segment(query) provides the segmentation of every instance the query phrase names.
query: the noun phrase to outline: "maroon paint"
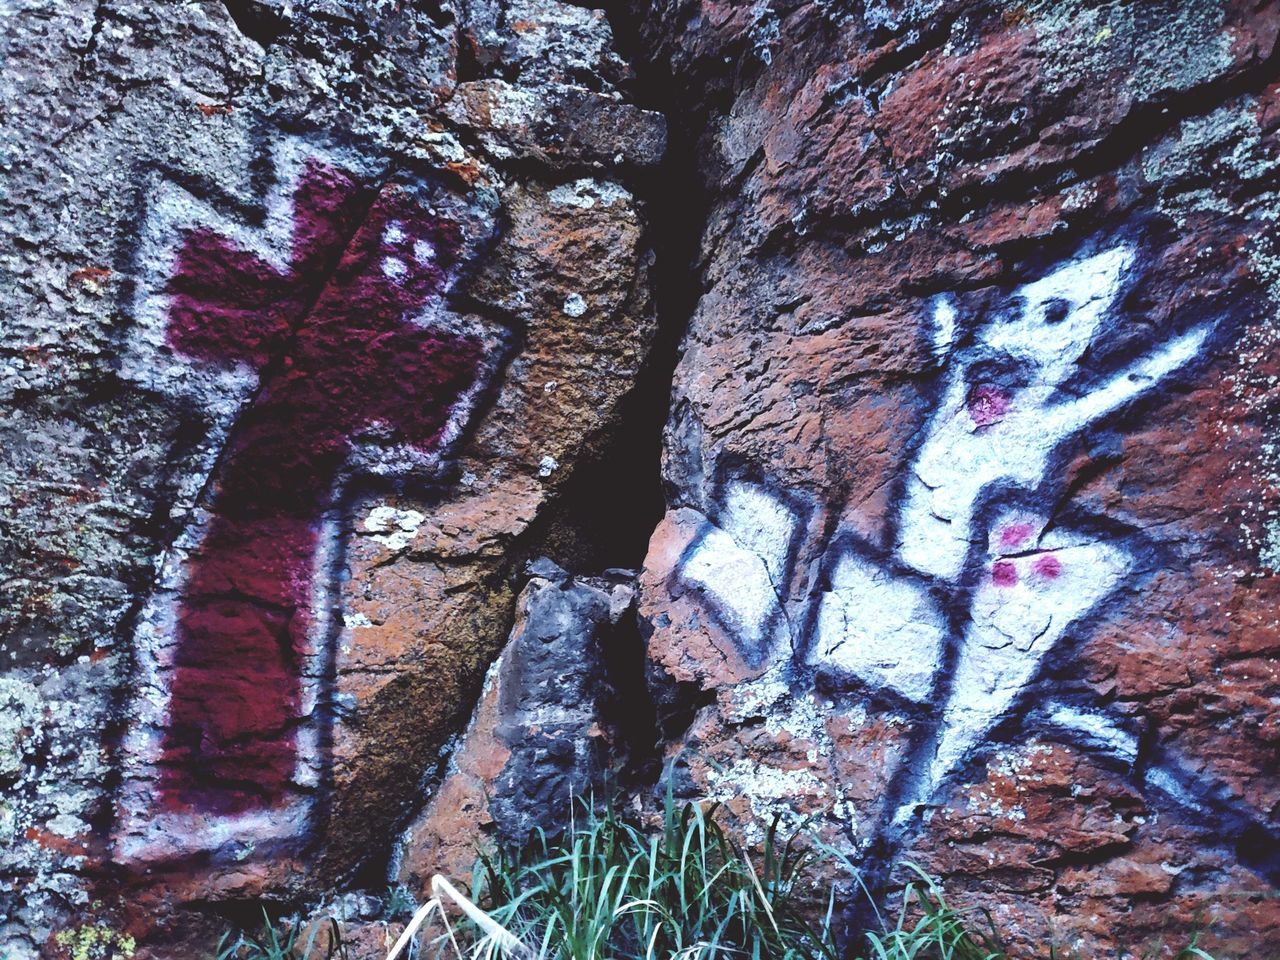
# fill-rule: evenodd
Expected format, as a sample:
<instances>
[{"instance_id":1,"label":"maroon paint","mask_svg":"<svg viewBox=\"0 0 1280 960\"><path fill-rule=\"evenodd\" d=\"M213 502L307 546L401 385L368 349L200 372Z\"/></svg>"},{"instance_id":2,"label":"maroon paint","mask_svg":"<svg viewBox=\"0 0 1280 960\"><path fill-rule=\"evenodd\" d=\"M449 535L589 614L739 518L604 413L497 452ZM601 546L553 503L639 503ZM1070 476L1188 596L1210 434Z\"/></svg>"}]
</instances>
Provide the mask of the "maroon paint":
<instances>
[{"instance_id":1,"label":"maroon paint","mask_svg":"<svg viewBox=\"0 0 1280 960\"><path fill-rule=\"evenodd\" d=\"M1037 574L1046 579L1055 579L1062 574L1062 562L1052 554L1041 554L1033 563L1033 569Z\"/></svg>"},{"instance_id":2,"label":"maroon paint","mask_svg":"<svg viewBox=\"0 0 1280 960\"><path fill-rule=\"evenodd\" d=\"M1002 560L997 562L992 566L991 575L994 585L1001 587L1010 587L1016 585L1018 581L1017 568L1012 561Z\"/></svg>"},{"instance_id":3,"label":"maroon paint","mask_svg":"<svg viewBox=\"0 0 1280 960\"><path fill-rule=\"evenodd\" d=\"M1012 407L1010 396L1001 388L989 385L980 385L972 391L968 400L968 409L971 420L977 427L989 426L1002 420Z\"/></svg>"},{"instance_id":4,"label":"maroon paint","mask_svg":"<svg viewBox=\"0 0 1280 960\"><path fill-rule=\"evenodd\" d=\"M181 354L219 365L246 362L261 373L261 389L230 432L209 508L213 520L189 562L177 612L175 660L168 725L163 742L161 788L166 806L228 815L281 803L296 767L302 667L308 646L320 524L357 439L429 450L438 445L450 411L479 374L483 348L476 339L416 325L409 317L438 293L460 245L456 225L425 213L404 192L387 188L373 201L347 173L314 162L308 165L295 193L292 265L283 273L208 230L194 229L185 238L172 279L168 342Z\"/></svg>"},{"instance_id":5,"label":"maroon paint","mask_svg":"<svg viewBox=\"0 0 1280 960\"><path fill-rule=\"evenodd\" d=\"M1000 532L1000 546L1004 548L1016 548L1030 538L1034 532L1033 526L1029 523L1017 522L1006 525Z\"/></svg>"}]
</instances>

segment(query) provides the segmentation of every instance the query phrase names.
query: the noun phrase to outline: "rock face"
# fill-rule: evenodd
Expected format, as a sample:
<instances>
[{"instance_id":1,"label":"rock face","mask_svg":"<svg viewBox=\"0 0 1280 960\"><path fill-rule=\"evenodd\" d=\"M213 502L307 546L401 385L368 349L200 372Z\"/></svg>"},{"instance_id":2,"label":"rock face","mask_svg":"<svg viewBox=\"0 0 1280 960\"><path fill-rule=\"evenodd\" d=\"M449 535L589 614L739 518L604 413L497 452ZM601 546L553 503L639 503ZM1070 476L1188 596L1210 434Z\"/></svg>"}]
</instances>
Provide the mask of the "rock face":
<instances>
[{"instance_id":1,"label":"rock face","mask_svg":"<svg viewBox=\"0 0 1280 960\"><path fill-rule=\"evenodd\" d=\"M0 956L58 955L55 932L99 921L152 956L191 957L215 942L228 917L338 903L376 956L396 930L372 897L394 880L418 895L432 872L462 873L475 842L513 841L563 815L568 793L616 776L642 800L665 790L722 801L749 842L773 814L816 829L866 865L868 883L890 897L906 860L939 874L956 901L988 908L1018 957L1173 944L1197 928L1224 955L1280 950L1280 711L1280 580L1280 364L1274 318L1280 305L1280 6L1270 0L773 3L640 0L602 12L556 0L28 1L5 9L0 307ZM661 515L656 427L665 418Z\"/></svg>"},{"instance_id":2,"label":"rock face","mask_svg":"<svg viewBox=\"0 0 1280 960\"><path fill-rule=\"evenodd\" d=\"M410 890L427 891L433 874L468 877L477 852L498 843L518 848L538 827L552 835L570 818L572 798L587 795L603 781L609 762L628 750L628 725L619 712L636 708L626 701L626 670L642 663L642 653L634 627L628 632L619 625L633 619L634 584L627 580L573 579L544 560L517 603L517 622L508 645L490 670L480 702L445 777L424 812L405 833L398 879Z\"/></svg>"},{"instance_id":3,"label":"rock face","mask_svg":"<svg viewBox=\"0 0 1280 960\"><path fill-rule=\"evenodd\" d=\"M941 875L958 902L988 907L1018 956L1046 955L1049 943L1087 957L1207 930L1206 945L1232 955L1280 947L1277 714L1275 339L1280 100L1275 51L1280 12L1274 3L901 3L768 5L669 0L644 9L646 48L699 98L685 109L710 208L699 256L700 291L675 377L664 465L670 504L645 561L640 604L655 665L708 700L667 755L685 792L724 800L746 824L777 812L793 822L810 815L884 883L905 859Z\"/></svg>"},{"instance_id":4,"label":"rock face","mask_svg":"<svg viewBox=\"0 0 1280 960\"><path fill-rule=\"evenodd\" d=\"M609 552L607 525L588 543L563 503L566 486L607 452L654 335L647 225L635 185L664 155L665 121L631 98L632 77L602 13L550 0L507 4L250 3L22 3L5 30L3 367L0 478L4 724L0 724L0 954L16 958L51 950L54 931L98 918L156 950L189 957L183 938L225 924L176 907L253 899L297 900L385 868L395 835L420 808L510 629L527 558L548 550L564 564Z\"/></svg>"}]
</instances>

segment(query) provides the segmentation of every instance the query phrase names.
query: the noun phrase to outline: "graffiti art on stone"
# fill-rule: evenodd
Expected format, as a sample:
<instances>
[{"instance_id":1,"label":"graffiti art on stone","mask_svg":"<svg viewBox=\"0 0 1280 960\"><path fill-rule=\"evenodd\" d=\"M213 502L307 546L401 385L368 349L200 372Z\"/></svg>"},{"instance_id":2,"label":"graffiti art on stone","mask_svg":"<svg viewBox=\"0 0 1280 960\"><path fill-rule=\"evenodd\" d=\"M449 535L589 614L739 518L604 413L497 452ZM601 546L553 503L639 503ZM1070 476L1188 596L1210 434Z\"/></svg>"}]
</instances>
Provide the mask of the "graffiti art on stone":
<instances>
[{"instance_id":1,"label":"graffiti art on stone","mask_svg":"<svg viewBox=\"0 0 1280 960\"><path fill-rule=\"evenodd\" d=\"M725 482L718 498L718 512L681 565L681 578L700 592L737 640L743 659L757 667L791 645L791 634L784 614L781 595L803 528L804 509L799 501L789 502L756 482L735 477Z\"/></svg>"},{"instance_id":2,"label":"graffiti art on stone","mask_svg":"<svg viewBox=\"0 0 1280 960\"><path fill-rule=\"evenodd\" d=\"M475 240L475 222L438 188L389 175L358 157L331 156L299 140L286 140L271 152L271 183L257 216L224 211L173 178L159 183L150 198L137 259L147 283L136 293L138 324L129 361L134 378L193 396L213 421L207 456L186 527L161 565L160 586L138 618L139 714L149 722L130 734L120 809L122 849L126 856L146 857L153 845L170 852L177 836L190 849L215 849L233 834L240 841L298 831L324 778L325 685L336 618L332 581L341 562L343 498L352 480L366 474L433 476L497 366L501 338L450 313L444 298Z\"/></svg>"},{"instance_id":3,"label":"graffiti art on stone","mask_svg":"<svg viewBox=\"0 0 1280 960\"><path fill-rule=\"evenodd\" d=\"M1048 730L1131 767L1138 757L1138 740L1127 721L1094 704L1076 702L1040 683L1047 657L1070 655L1068 640L1134 579L1134 552L1153 550L1141 533L1074 513L1063 502L1058 455L1067 442L1156 388L1194 361L1214 329L1209 321L1155 343L1105 376L1090 376L1089 365L1110 328L1132 321L1119 306L1137 268L1135 247L1122 243L1067 262L1013 291L1004 307L982 317L961 317L952 299L940 299L932 305L933 353L940 361L938 400L928 416L883 540L888 550L842 529L820 548L816 570L795 569L796 540L808 523L798 493L778 494L767 483L729 476L719 486L709 522L684 553L677 574L682 589L700 597L751 667L778 666L796 683L888 703L919 720L917 732L890 790L885 836L900 835L950 778L974 757L999 728ZM1186 809L1205 808L1214 789L1180 768L1174 757L1160 757L1142 773L1146 783ZM788 590L798 582L805 595L786 615Z\"/></svg>"}]
</instances>

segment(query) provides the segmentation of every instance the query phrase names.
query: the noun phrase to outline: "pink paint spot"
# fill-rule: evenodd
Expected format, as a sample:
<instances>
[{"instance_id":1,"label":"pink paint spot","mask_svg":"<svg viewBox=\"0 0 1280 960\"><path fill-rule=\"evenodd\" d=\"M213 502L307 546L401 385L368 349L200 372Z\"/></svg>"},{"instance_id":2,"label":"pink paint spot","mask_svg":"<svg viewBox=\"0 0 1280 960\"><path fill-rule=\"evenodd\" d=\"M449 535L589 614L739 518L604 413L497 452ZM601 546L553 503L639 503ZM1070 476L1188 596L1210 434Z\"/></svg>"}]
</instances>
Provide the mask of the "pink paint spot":
<instances>
[{"instance_id":1,"label":"pink paint spot","mask_svg":"<svg viewBox=\"0 0 1280 960\"><path fill-rule=\"evenodd\" d=\"M476 339L415 324L411 318L440 288L461 244L455 224L426 214L403 192L384 190L376 199L345 172L311 162L295 192L293 262L283 274L209 229L186 234L171 282L168 343L181 354L218 365L246 362L262 373L261 391L232 428L209 507L213 520L188 565L176 616L174 668L168 721L162 745L161 791L166 806L226 815L278 805L289 790L297 761L296 732L302 720L302 670L308 651L320 526L357 437L376 426L378 438L428 451L439 443L451 410L480 373L483 347ZM413 257L415 246L432 248L432 258ZM400 265L389 273L383 267L389 259Z\"/></svg>"},{"instance_id":2,"label":"pink paint spot","mask_svg":"<svg viewBox=\"0 0 1280 960\"><path fill-rule=\"evenodd\" d=\"M1043 554L1035 559L1033 563L1033 569L1036 574L1047 579L1055 579L1062 573L1062 565L1060 560L1052 554Z\"/></svg>"},{"instance_id":3,"label":"pink paint spot","mask_svg":"<svg viewBox=\"0 0 1280 960\"><path fill-rule=\"evenodd\" d=\"M971 419L976 426L989 426L1003 419L1011 408L1011 399L1005 391L998 387L990 385L980 385L971 392L968 402L968 411Z\"/></svg>"},{"instance_id":4,"label":"pink paint spot","mask_svg":"<svg viewBox=\"0 0 1280 960\"><path fill-rule=\"evenodd\" d=\"M1030 523L1019 522L1006 525L1001 531L999 538L1000 546L1004 548L1016 548L1025 542L1035 532L1033 527Z\"/></svg>"},{"instance_id":5,"label":"pink paint spot","mask_svg":"<svg viewBox=\"0 0 1280 960\"><path fill-rule=\"evenodd\" d=\"M997 587L1011 587L1017 584L1018 576L1015 564L1011 561L1003 560L993 564L991 573L992 581Z\"/></svg>"}]
</instances>

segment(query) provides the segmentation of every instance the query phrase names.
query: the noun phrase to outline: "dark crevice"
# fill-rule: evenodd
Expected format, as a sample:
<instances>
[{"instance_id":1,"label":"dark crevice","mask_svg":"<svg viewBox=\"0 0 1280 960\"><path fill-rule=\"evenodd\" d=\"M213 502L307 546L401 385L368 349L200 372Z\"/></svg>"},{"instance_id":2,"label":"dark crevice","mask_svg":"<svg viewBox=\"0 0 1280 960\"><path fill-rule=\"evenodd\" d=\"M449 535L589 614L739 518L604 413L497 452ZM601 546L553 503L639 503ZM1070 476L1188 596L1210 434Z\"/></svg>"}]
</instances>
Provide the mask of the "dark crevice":
<instances>
[{"instance_id":1,"label":"dark crevice","mask_svg":"<svg viewBox=\"0 0 1280 960\"><path fill-rule=\"evenodd\" d=\"M660 766L660 733L658 725L656 705L644 680L647 657L645 639L634 611L628 611L613 628L601 632L598 639L606 687L598 707L601 718L613 731L614 759L618 784L622 788L656 781Z\"/></svg>"},{"instance_id":2,"label":"dark crevice","mask_svg":"<svg viewBox=\"0 0 1280 960\"><path fill-rule=\"evenodd\" d=\"M655 711L655 725L661 741L669 743L678 741L691 728L699 712L717 702L714 689L705 689L695 682L675 680L659 666L651 662L646 664L647 680L653 699Z\"/></svg>"},{"instance_id":3,"label":"dark crevice","mask_svg":"<svg viewBox=\"0 0 1280 960\"><path fill-rule=\"evenodd\" d=\"M687 127L678 121L681 90L667 71L634 57L629 58L637 71L636 89L646 91L644 107L664 113L669 123L667 154L657 169L636 171L628 180L642 202L647 225L645 248L654 252L650 280L657 323L656 334L632 389L623 399L607 432L576 468L529 535L557 562L572 572L591 572L611 567L636 568L644 561L650 537L666 507L661 473L663 434L671 405L671 387L685 329L701 291L696 263L698 247L707 215L708 199L698 176L696 145ZM610 17L618 47L627 56L639 42L636 23L614 11Z\"/></svg>"},{"instance_id":4,"label":"dark crevice","mask_svg":"<svg viewBox=\"0 0 1280 960\"><path fill-rule=\"evenodd\" d=\"M440 0L416 0L412 7L425 15L433 25L439 28L447 27L455 22L456 15L451 4Z\"/></svg>"},{"instance_id":5,"label":"dark crevice","mask_svg":"<svg viewBox=\"0 0 1280 960\"><path fill-rule=\"evenodd\" d=\"M80 53L76 73L77 77L83 77L90 61L97 49L106 18L107 0L99 0L95 5L90 35L83 49Z\"/></svg>"},{"instance_id":6,"label":"dark crevice","mask_svg":"<svg viewBox=\"0 0 1280 960\"><path fill-rule=\"evenodd\" d=\"M290 29L286 18L268 5L257 0L222 0L224 6L239 31L247 38L266 48L276 43Z\"/></svg>"}]
</instances>

